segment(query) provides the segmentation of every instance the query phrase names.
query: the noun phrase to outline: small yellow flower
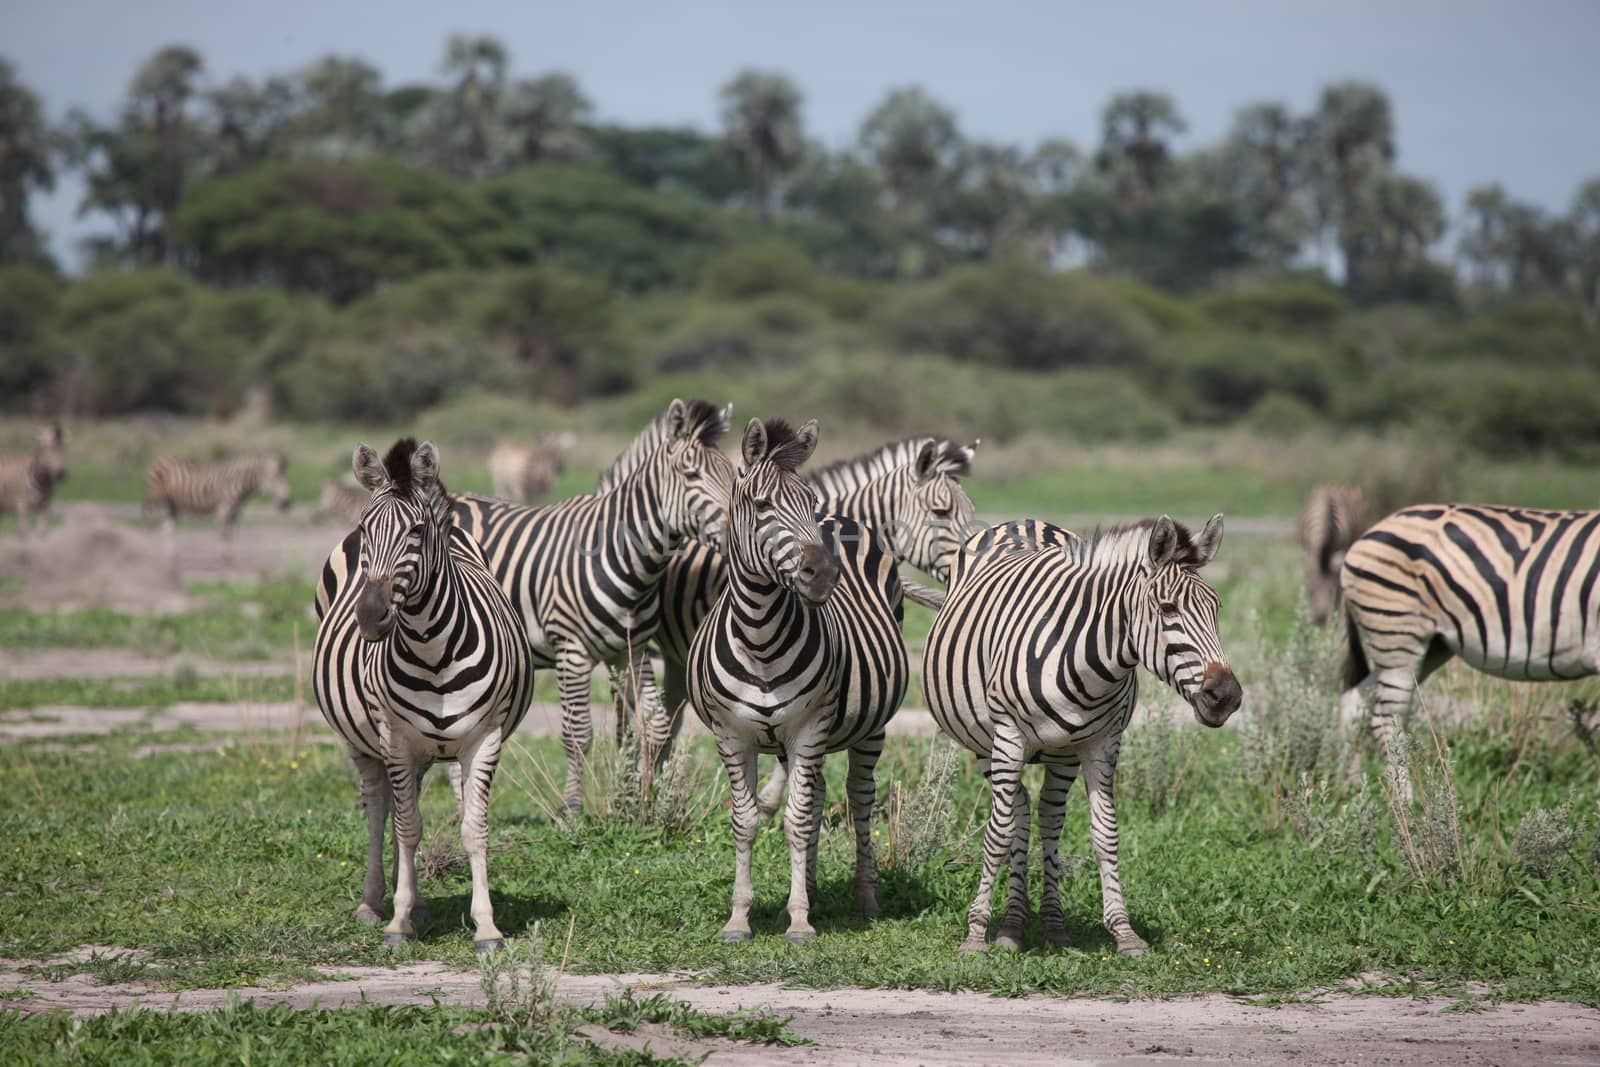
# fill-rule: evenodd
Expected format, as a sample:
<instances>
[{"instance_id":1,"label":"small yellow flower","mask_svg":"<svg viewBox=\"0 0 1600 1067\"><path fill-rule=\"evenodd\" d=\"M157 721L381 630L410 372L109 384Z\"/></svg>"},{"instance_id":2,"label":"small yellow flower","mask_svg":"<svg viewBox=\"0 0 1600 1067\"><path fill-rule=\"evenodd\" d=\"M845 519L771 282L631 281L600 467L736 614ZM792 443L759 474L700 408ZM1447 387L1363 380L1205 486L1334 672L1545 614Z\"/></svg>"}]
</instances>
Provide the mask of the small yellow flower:
<instances>
[{"instance_id":1,"label":"small yellow flower","mask_svg":"<svg viewBox=\"0 0 1600 1067\"><path fill-rule=\"evenodd\" d=\"M305 810L307 815L311 815L313 814L313 810L309 808Z\"/></svg>"},{"instance_id":2,"label":"small yellow flower","mask_svg":"<svg viewBox=\"0 0 1600 1067\"><path fill-rule=\"evenodd\" d=\"M633 874L637 876L638 875L640 874L640 869L636 868L633 869Z\"/></svg>"},{"instance_id":3,"label":"small yellow flower","mask_svg":"<svg viewBox=\"0 0 1600 1067\"><path fill-rule=\"evenodd\" d=\"M316 858L320 860L324 858L324 854L320 852L319 852L316 857Z\"/></svg>"},{"instance_id":4,"label":"small yellow flower","mask_svg":"<svg viewBox=\"0 0 1600 1067\"><path fill-rule=\"evenodd\" d=\"M340 867L347 867L349 862L345 860L340 860Z\"/></svg>"},{"instance_id":5,"label":"small yellow flower","mask_svg":"<svg viewBox=\"0 0 1600 1067\"><path fill-rule=\"evenodd\" d=\"M290 768L292 770L298 769L299 765L298 761L292 760L288 763Z\"/></svg>"},{"instance_id":6,"label":"small yellow flower","mask_svg":"<svg viewBox=\"0 0 1600 1067\"><path fill-rule=\"evenodd\" d=\"M1211 961L1210 961L1209 957L1206 957L1202 959L1204 964L1209 965Z\"/></svg>"},{"instance_id":7,"label":"small yellow flower","mask_svg":"<svg viewBox=\"0 0 1600 1067\"><path fill-rule=\"evenodd\" d=\"M1455 941L1453 939L1449 939L1447 943L1451 945L1455 945Z\"/></svg>"}]
</instances>

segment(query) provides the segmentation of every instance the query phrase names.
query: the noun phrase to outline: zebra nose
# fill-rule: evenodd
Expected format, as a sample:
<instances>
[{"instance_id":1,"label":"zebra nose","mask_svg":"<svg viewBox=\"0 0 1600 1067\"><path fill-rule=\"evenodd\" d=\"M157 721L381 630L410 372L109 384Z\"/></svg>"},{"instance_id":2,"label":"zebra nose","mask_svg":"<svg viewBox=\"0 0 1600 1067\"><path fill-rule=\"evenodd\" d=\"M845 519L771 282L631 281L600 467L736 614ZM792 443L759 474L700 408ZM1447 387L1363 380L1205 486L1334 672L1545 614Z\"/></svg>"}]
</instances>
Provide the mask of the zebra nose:
<instances>
[{"instance_id":1,"label":"zebra nose","mask_svg":"<svg viewBox=\"0 0 1600 1067\"><path fill-rule=\"evenodd\" d=\"M795 581L796 590L814 605L820 605L826 601L837 585L841 572L838 562L822 545L808 545L803 550Z\"/></svg>"},{"instance_id":2,"label":"zebra nose","mask_svg":"<svg viewBox=\"0 0 1600 1067\"><path fill-rule=\"evenodd\" d=\"M386 635L392 626L393 616L391 601L394 581L390 578L375 579L369 577L358 597L355 609L356 622L362 637L370 641L379 640Z\"/></svg>"},{"instance_id":3,"label":"zebra nose","mask_svg":"<svg viewBox=\"0 0 1600 1067\"><path fill-rule=\"evenodd\" d=\"M1196 694L1194 705L1197 716L1204 725L1215 727L1223 725L1242 703L1242 687L1232 670L1227 665L1214 662L1207 665L1202 686Z\"/></svg>"}]
</instances>

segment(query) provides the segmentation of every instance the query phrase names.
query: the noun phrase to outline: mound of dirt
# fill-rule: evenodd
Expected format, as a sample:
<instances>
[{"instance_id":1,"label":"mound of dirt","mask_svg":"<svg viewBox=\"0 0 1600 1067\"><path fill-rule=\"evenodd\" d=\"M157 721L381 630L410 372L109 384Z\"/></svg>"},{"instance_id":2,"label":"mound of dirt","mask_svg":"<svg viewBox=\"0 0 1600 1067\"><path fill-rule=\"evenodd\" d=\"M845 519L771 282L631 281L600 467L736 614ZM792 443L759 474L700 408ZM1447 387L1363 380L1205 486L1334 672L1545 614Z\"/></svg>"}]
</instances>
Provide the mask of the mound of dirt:
<instances>
[{"instance_id":1,"label":"mound of dirt","mask_svg":"<svg viewBox=\"0 0 1600 1067\"><path fill-rule=\"evenodd\" d=\"M97 605L131 613L179 612L189 607L176 564L161 534L134 529L114 523L106 514L76 508L65 523L27 546L21 599L31 610L68 610Z\"/></svg>"}]
</instances>

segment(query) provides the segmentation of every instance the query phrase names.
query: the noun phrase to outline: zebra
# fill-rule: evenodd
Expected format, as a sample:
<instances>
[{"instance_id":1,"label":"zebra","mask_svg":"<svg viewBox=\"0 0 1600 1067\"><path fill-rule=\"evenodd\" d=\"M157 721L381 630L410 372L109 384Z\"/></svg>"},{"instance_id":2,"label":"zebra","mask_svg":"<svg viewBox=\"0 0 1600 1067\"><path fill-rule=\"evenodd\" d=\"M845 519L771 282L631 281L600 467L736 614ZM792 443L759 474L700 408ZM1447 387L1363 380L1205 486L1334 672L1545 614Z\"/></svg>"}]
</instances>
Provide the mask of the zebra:
<instances>
[{"instance_id":1,"label":"zebra","mask_svg":"<svg viewBox=\"0 0 1600 1067\"><path fill-rule=\"evenodd\" d=\"M177 517L182 513L214 513L218 518L224 540L230 541L240 513L247 499L258 492L272 500L281 511L288 511L292 501L292 491L286 473L287 459L280 453L241 456L214 462L197 461L168 455L160 457L152 464L147 475L144 508L146 515L165 513L164 523L169 535L174 531Z\"/></svg>"},{"instance_id":2,"label":"zebra","mask_svg":"<svg viewBox=\"0 0 1600 1067\"><path fill-rule=\"evenodd\" d=\"M544 435L536 447L505 443L498 444L489 455L488 465L494 496L522 503L537 501L548 493L565 467L565 455L576 443L576 437L568 432Z\"/></svg>"},{"instance_id":3,"label":"zebra","mask_svg":"<svg viewBox=\"0 0 1600 1067\"><path fill-rule=\"evenodd\" d=\"M29 534L33 516L47 516L55 486L66 477L64 434L61 423L57 422L37 432L34 438L32 451L29 455L0 454L0 515L9 510L16 514L20 536L25 538Z\"/></svg>"},{"instance_id":4,"label":"zebra","mask_svg":"<svg viewBox=\"0 0 1600 1067\"><path fill-rule=\"evenodd\" d=\"M720 541L734 468L715 446L726 429L726 412L702 401L673 400L661 421L665 431L636 467L610 491L534 508L467 493L455 497L456 522L481 545L488 564L526 624L536 667L557 670L567 764L563 803L568 811L581 811L582 773L592 736L588 678L595 664L605 663L630 690L637 688L648 726L646 755L665 747L667 727L645 648L656 628L659 611L658 585L671 555L686 536ZM320 614L349 579L358 538L351 534L330 556L316 594Z\"/></svg>"},{"instance_id":5,"label":"zebra","mask_svg":"<svg viewBox=\"0 0 1600 1067\"><path fill-rule=\"evenodd\" d=\"M848 515L816 516L814 491L794 473L816 448L817 424L812 419L795 431L782 421L754 419L743 432L741 468L733 487L729 533L729 571L726 588L694 637L687 666L690 701L714 737L732 788L736 867L731 916L721 935L726 942L750 939L751 859L758 818L753 776L758 752L778 753L793 777L785 818L791 865L787 939L800 944L815 936L808 917L816 892L816 854L825 800L822 766L825 753L849 750L847 789L856 842L855 902L868 919L877 914L871 823L875 794L874 768L883 748L885 725L904 697L910 668L901 634L902 604L896 561L883 539Z\"/></svg>"},{"instance_id":6,"label":"zebra","mask_svg":"<svg viewBox=\"0 0 1600 1067\"><path fill-rule=\"evenodd\" d=\"M1224 523L1219 513L1196 536L1167 516L1038 547L1003 544L955 580L945 608L936 615L924 653L922 682L931 713L942 730L976 754L992 788L979 890L969 910L964 952L984 952L996 868L1010 856L1010 894L996 946L1019 948L1028 916L1027 845L1030 799L1021 779L1024 764L1040 761L1046 770L1038 807L1045 876L1041 913L1046 941L1057 946L1066 942L1058 850L1068 792L1081 769L1090 800L1090 836L1099 860L1104 923L1123 955L1139 955L1149 948L1130 923L1122 896L1113 785L1121 738L1135 708L1139 665L1170 685L1190 704L1201 724L1218 728L1239 707L1243 691L1221 648L1217 630L1218 595L1198 575L1220 548ZM974 548L994 532L985 530L968 540Z\"/></svg>"},{"instance_id":7,"label":"zebra","mask_svg":"<svg viewBox=\"0 0 1600 1067\"><path fill-rule=\"evenodd\" d=\"M1345 553L1366 528L1368 521L1367 499L1361 489L1348 484L1324 484L1315 486L1308 495L1297 522L1298 537L1304 556L1309 602L1313 621L1319 626L1327 624L1335 610L1339 589L1339 572Z\"/></svg>"},{"instance_id":8,"label":"zebra","mask_svg":"<svg viewBox=\"0 0 1600 1067\"><path fill-rule=\"evenodd\" d=\"M1478 671L1513 681L1571 680L1600 673L1600 511L1557 511L1493 505L1423 504L1402 508L1379 521L1348 549L1339 576L1349 638L1340 716L1348 726L1365 721L1402 797L1410 797L1409 779L1391 753L1391 734L1409 713L1417 686L1457 654Z\"/></svg>"},{"instance_id":9,"label":"zebra","mask_svg":"<svg viewBox=\"0 0 1600 1067\"><path fill-rule=\"evenodd\" d=\"M320 620L313 649L313 690L324 718L343 740L359 774L361 802L368 819L369 849L358 920L379 922L385 887L383 864L384 823L392 807L396 855L394 912L384 939L393 946L414 937L425 912L417 899L415 857L421 834L419 795L422 776L434 760L453 761L451 779L462 814L462 842L471 866L475 948L487 952L502 946L502 937L494 922L487 880L487 811L489 791L502 746L526 713L533 690L532 654L521 619L488 567L477 544L456 524L449 495L441 481L439 454L433 443L404 438L382 458L364 443L355 450L352 469L372 495L352 536L358 541L355 580L345 583Z\"/></svg>"},{"instance_id":10,"label":"zebra","mask_svg":"<svg viewBox=\"0 0 1600 1067\"><path fill-rule=\"evenodd\" d=\"M338 480L328 480L323 486L311 518L315 522L334 520L352 527L356 525L370 500L370 495L355 487Z\"/></svg>"}]
</instances>

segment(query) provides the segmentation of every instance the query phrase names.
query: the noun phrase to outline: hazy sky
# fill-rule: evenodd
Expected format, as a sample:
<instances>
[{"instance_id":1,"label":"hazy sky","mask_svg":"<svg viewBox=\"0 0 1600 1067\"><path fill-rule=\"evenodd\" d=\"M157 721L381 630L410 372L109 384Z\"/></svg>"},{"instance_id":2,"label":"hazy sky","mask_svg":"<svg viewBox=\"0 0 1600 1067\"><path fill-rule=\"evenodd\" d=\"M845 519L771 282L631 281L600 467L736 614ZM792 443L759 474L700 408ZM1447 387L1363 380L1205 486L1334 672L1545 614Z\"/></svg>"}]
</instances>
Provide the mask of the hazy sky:
<instances>
[{"instance_id":1,"label":"hazy sky","mask_svg":"<svg viewBox=\"0 0 1600 1067\"><path fill-rule=\"evenodd\" d=\"M357 53L382 69L388 83L429 79L450 32L490 32L508 43L514 75L564 67L576 75L604 120L715 126L717 87L742 65L788 71L806 92L806 123L812 132L836 147L851 140L863 114L891 87L917 82L954 107L968 136L1027 143L1062 134L1088 147L1097 140L1099 108L1118 89L1148 86L1173 92L1191 127L1181 147L1217 138L1237 105L1270 97L1305 111L1325 81L1357 77L1382 83L1395 103L1401 167L1437 182L1454 212L1472 184L1498 179L1517 197L1563 211L1581 179L1600 175L1600 0L1187 0L1130 0L1120 3L923 0L918 3L822 0L782 5L751 0L679 0L673 2L478 0L0 0L0 47L57 117L74 104L108 115L140 61L165 43L187 43L202 52L210 79L292 70L327 52ZM74 218L80 187L66 183L35 212L59 247L104 223Z\"/></svg>"}]
</instances>

